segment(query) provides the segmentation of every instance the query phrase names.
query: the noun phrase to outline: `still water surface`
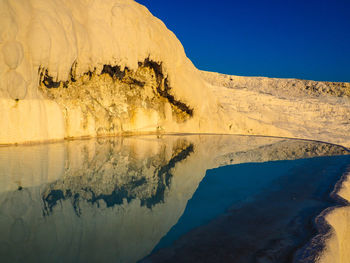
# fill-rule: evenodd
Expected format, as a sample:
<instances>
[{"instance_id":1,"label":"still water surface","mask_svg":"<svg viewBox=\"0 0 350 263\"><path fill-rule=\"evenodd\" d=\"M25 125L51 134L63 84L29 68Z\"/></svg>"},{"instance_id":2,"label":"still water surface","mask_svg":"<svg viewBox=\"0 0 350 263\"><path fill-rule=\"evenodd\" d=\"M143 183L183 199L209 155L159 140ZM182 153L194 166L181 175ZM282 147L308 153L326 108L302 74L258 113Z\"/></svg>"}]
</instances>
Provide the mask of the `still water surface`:
<instances>
[{"instance_id":1,"label":"still water surface","mask_svg":"<svg viewBox=\"0 0 350 263\"><path fill-rule=\"evenodd\" d=\"M0 262L223 262L291 262L295 251L305 245L315 233L312 221L324 209L335 204L329 194L350 163L348 152L341 147L317 142L260 137L207 135L191 135L187 136L149 136L104 138L27 146L0 147Z\"/></svg>"}]
</instances>

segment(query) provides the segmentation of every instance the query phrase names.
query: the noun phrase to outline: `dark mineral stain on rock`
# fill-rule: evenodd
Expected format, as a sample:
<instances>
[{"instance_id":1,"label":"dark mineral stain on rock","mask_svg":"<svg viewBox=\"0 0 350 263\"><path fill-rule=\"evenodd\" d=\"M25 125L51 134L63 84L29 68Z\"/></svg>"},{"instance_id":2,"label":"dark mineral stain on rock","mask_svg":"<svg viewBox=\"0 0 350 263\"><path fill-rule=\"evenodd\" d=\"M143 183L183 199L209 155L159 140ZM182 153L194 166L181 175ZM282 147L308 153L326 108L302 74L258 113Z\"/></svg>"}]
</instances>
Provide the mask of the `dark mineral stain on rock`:
<instances>
[{"instance_id":1,"label":"dark mineral stain on rock","mask_svg":"<svg viewBox=\"0 0 350 263\"><path fill-rule=\"evenodd\" d=\"M146 68L150 69L154 72L156 80L156 87L154 87L155 96L163 98L169 102L175 112L180 116L179 120L185 120L193 116L194 110L189 105L175 98L175 95L171 93L172 89L169 84L168 77L166 77L163 71L162 63L153 61L148 58L142 62L138 62L139 68ZM96 72L96 68L92 71L85 72L83 75L89 76L90 81L93 75L99 76L105 74L109 75L113 80L117 80L130 86L130 88L138 87L143 88L147 83L132 76L136 73L125 67L122 71L120 66L116 65L104 65L101 72ZM77 63L73 63L70 71L69 80L65 81L55 81L53 77L49 73L48 69L39 67L39 77L41 86L42 86L48 89L57 89L62 85L63 88L69 88L71 83L77 82L77 77L75 73L77 65Z\"/></svg>"}]
</instances>

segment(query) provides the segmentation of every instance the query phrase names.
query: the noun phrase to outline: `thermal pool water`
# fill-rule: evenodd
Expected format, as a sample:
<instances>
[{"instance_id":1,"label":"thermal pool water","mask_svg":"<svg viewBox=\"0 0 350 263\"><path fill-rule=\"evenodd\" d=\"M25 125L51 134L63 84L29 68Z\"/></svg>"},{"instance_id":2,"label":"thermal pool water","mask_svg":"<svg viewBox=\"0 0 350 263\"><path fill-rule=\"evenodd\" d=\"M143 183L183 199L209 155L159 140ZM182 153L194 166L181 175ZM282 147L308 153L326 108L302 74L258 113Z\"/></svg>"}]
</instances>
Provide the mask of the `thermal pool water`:
<instances>
[{"instance_id":1,"label":"thermal pool water","mask_svg":"<svg viewBox=\"0 0 350 263\"><path fill-rule=\"evenodd\" d=\"M320 222L328 217L336 221L333 211L347 211L346 203L333 191L337 185L341 189L341 179L346 183L346 173L350 163L348 152L344 147L318 142L266 137L220 135L148 135L148 136L114 137L66 141L56 143L0 147L0 262L214 262L314 262L340 252L334 242L340 243L338 226L321 228ZM346 232L342 231L342 240L346 240Z\"/></svg>"}]
</instances>

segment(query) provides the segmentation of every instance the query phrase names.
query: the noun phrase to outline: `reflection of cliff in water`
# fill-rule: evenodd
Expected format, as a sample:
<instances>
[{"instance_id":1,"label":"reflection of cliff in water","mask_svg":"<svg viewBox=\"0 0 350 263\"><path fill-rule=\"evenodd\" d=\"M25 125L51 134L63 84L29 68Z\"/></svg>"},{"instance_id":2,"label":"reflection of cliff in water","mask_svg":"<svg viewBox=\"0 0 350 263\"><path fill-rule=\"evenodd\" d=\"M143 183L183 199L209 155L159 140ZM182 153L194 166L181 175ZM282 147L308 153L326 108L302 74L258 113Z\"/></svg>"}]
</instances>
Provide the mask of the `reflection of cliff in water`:
<instances>
[{"instance_id":1,"label":"reflection of cliff in water","mask_svg":"<svg viewBox=\"0 0 350 263\"><path fill-rule=\"evenodd\" d=\"M54 262L58 259L63 262L102 262L106 261L125 262L134 262L146 256L177 221L185 209L188 199L192 196L200 181L205 174L205 168L199 168L194 175L191 164L197 162L195 143L191 138L171 136L167 138L159 138L153 136L122 138L102 138L89 140L69 141L62 143L0 148L0 257L2 262Z\"/></svg>"},{"instance_id":2,"label":"reflection of cliff in water","mask_svg":"<svg viewBox=\"0 0 350 263\"><path fill-rule=\"evenodd\" d=\"M119 262L136 262L149 254L161 239L178 221L185 209L188 201L193 195L208 169L232 163L257 162L285 159L294 159L347 153L342 147L314 142L298 141L270 138L238 136L212 136L194 135L192 136L153 136L114 138L70 141L59 143L0 148L0 257L3 262L57 262L102 262L108 261Z\"/></svg>"},{"instance_id":3,"label":"reflection of cliff in water","mask_svg":"<svg viewBox=\"0 0 350 263\"><path fill-rule=\"evenodd\" d=\"M111 142L108 147L102 147L98 150L98 154L101 158L98 162L94 159L84 161L84 169L79 171L70 171L65 174L64 178L49 185L47 190L43 193L44 209L45 214L52 213L53 208L61 201L66 200L70 200L77 215L81 215L81 209L79 205L80 199L98 207L102 200L108 208L117 205L122 205L125 199L129 203L135 199L140 200L142 206L150 208L159 203L164 201L165 192L169 188L172 175L171 170L179 163L186 159L193 151L194 145L184 140L180 140L173 147L169 161L165 153L165 144L160 151L154 155L148 156L144 159L137 159L125 152L119 153L115 146ZM83 148L83 155L88 156L87 148ZM108 180L105 179L108 173Z\"/></svg>"}]
</instances>

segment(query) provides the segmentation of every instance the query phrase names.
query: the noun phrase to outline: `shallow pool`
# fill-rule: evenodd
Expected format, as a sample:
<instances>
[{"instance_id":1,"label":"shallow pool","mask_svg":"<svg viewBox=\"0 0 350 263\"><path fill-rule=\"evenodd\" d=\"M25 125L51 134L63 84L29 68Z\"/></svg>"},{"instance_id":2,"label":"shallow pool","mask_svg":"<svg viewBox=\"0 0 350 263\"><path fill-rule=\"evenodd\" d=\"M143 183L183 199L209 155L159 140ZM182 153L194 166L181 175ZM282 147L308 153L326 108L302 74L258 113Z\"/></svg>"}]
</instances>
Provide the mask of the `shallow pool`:
<instances>
[{"instance_id":1,"label":"shallow pool","mask_svg":"<svg viewBox=\"0 0 350 263\"><path fill-rule=\"evenodd\" d=\"M335 204L329 194L350 163L348 152L342 147L316 142L264 137L205 135L121 137L66 141L58 143L5 147L0 147L0 262L194 262L291 262L297 250L305 245L315 234L313 220L324 209Z\"/></svg>"}]
</instances>

